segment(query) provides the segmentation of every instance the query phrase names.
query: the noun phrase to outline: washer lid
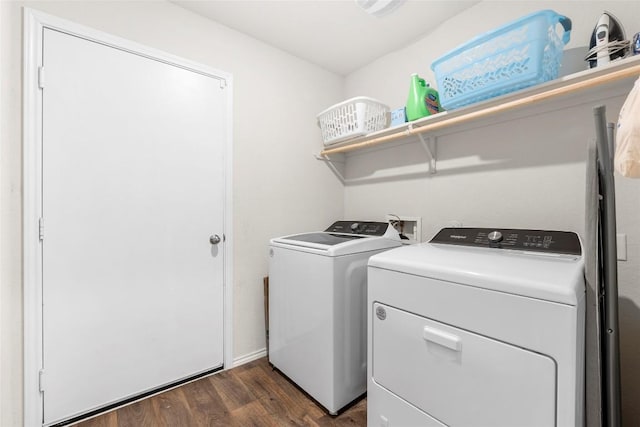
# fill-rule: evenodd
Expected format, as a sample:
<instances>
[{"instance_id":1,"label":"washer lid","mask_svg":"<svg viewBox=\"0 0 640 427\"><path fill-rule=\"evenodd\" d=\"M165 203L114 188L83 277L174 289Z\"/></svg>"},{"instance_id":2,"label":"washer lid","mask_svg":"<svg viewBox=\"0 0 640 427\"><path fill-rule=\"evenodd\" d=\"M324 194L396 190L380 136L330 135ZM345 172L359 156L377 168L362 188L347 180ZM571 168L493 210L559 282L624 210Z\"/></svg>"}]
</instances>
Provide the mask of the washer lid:
<instances>
[{"instance_id":1,"label":"washer lid","mask_svg":"<svg viewBox=\"0 0 640 427\"><path fill-rule=\"evenodd\" d=\"M359 235L352 235L321 232L314 232L310 233L287 236L280 239L285 239L291 241L292 244L296 244L293 242L310 243L319 244L328 246L332 246L350 241L356 239L365 238L365 236Z\"/></svg>"},{"instance_id":2,"label":"washer lid","mask_svg":"<svg viewBox=\"0 0 640 427\"><path fill-rule=\"evenodd\" d=\"M329 256L338 256L391 248L402 245L397 231L387 223L377 222L338 221L323 232L314 232L292 235L271 239L271 245ZM342 230L350 232L338 232Z\"/></svg>"},{"instance_id":3,"label":"washer lid","mask_svg":"<svg viewBox=\"0 0 640 427\"><path fill-rule=\"evenodd\" d=\"M480 248L431 243L405 246L375 255L369 259L369 267L385 269L480 288L571 305L576 305L585 292L582 256L575 256L520 251L495 248Z\"/></svg>"}]
</instances>

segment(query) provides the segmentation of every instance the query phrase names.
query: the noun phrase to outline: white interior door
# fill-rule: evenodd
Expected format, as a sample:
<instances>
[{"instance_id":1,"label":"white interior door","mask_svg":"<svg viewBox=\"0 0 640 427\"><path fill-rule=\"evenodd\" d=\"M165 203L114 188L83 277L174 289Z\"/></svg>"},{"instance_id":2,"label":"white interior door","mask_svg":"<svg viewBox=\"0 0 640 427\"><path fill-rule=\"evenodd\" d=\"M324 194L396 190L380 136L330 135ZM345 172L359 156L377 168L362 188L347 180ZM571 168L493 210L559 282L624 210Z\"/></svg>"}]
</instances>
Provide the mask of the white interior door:
<instances>
[{"instance_id":1,"label":"white interior door","mask_svg":"<svg viewBox=\"0 0 640 427\"><path fill-rule=\"evenodd\" d=\"M52 424L223 365L223 243L211 245L210 235L223 235L225 126L229 112L219 78L50 29L44 29L43 47L44 80L43 99L42 184L43 352L44 424Z\"/></svg>"}]
</instances>

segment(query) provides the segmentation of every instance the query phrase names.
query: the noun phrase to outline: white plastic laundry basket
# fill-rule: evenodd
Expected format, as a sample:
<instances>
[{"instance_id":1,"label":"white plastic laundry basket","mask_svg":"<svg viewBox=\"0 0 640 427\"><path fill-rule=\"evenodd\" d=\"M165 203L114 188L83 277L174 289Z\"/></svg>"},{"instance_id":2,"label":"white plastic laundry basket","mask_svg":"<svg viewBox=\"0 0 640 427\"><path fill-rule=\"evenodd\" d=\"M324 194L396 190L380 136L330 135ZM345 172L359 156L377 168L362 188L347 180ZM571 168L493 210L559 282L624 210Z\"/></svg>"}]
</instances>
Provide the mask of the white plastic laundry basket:
<instances>
[{"instance_id":1,"label":"white plastic laundry basket","mask_svg":"<svg viewBox=\"0 0 640 427\"><path fill-rule=\"evenodd\" d=\"M389 122L390 107L374 99L367 97L355 97L342 102L331 107L323 111L317 115L318 123L322 133L323 140L325 145L331 145L352 138L365 135L386 128Z\"/></svg>"}]
</instances>

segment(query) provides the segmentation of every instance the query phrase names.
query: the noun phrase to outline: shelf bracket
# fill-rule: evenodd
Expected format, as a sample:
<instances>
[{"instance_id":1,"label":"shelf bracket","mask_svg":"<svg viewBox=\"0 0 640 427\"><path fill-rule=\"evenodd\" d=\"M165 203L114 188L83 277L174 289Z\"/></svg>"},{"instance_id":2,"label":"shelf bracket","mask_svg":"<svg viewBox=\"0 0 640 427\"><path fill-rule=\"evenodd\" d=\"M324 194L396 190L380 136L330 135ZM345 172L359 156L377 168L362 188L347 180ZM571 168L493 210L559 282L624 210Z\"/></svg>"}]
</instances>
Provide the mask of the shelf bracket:
<instances>
[{"instance_id":1,"label":"shelf bracket","mask_svg":"<svg viewBox=\"0 0 640 427\"><path fill-rule=\"evenodd\" d=\"M346 163L344 161L334 160L336 159L331 159L328 155L316 154L314 152L314 156L317 160L325 162L340 181L343 185L346 184L346 180L343 174L336 165L336 163L343 165Z\"/></svg>"},{"instance_id":2,"label":"shelf bracket","mask_svg":"<svg viewBox=\"0 0 640 427\"><path fill-rule=\"evenodd\" d=\"M437 138L433 136L430 136L426 138L420 133L417 134L422 146L427 154L429 158L429 171L432 175L436 173L437 149Z\"/></svg>"}]
</instances>

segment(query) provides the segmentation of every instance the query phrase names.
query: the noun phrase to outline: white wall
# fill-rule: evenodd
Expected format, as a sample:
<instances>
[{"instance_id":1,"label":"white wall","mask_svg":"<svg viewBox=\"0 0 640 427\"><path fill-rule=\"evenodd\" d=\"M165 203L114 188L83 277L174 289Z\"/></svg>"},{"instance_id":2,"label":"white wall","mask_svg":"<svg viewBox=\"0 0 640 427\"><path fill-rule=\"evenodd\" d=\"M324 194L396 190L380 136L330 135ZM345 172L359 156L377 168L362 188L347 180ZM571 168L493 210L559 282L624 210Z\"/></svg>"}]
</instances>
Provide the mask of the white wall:
<instances>
[{"instance_id":1,"label":"white wall","mask_svg":"<svg viewBox=\"0 0 640 427\"><path fill-rule=\"evenodd\" d=\"M423 238L428 240L437 230L455 220L467 226L546 228L584 232L584 214L586 142L594 136L592 106L605 102L609 121L615 121L630 85L622 90L600 93L598 97L581 106L571 102L555 103L551 112L541 108L534 109L532 117L523 119L516 114L496 118L492 126L474 126L438 138L438 174L428 177L425 153L415 144L383 148L347 156L347 176L351 178L373 177L392 171L398 177L348 185L345 190L345 217L362 217L383 218L386 213L423 217ZM568 49L588 45L591 33L600 14L606 9L618 16L625 26L629 37L639 30L640 2L600 2L484 1L434 29L430 35L347 76L344 96L368 95L386 102L393 108L404 105L408 93L410 73L417 72L435 85L430 65L436 58L477 35L531 12L548 8L570 17L574 24ZM619 263L620 289L623 404L624 425L640 425L640 309L640 181L617 177L618 231L628 235L628 261Z\"/></svg>"},{"instance_id":2,"label":"white wall","mask_svg":"<svg viewBox=\"0 0 640 427\"><path fill-rule=\"evenodd\" d=\"M322 143L315 119L317 113L343 98L343 78L164 1L122 2L4 2L0 3L1 115L0 188L0 316L0 426L21 425L22 386L21 167L21 120L22 6L26 6L232 73L234 77L234 192L233 196L234 246L234 357L238 358L260 350L265 347L262 278L268 273L266 252L269 238L284 234L322 228L343 214L343 187L326 166L312 157Z\"/></svg>"}]
</instances>

